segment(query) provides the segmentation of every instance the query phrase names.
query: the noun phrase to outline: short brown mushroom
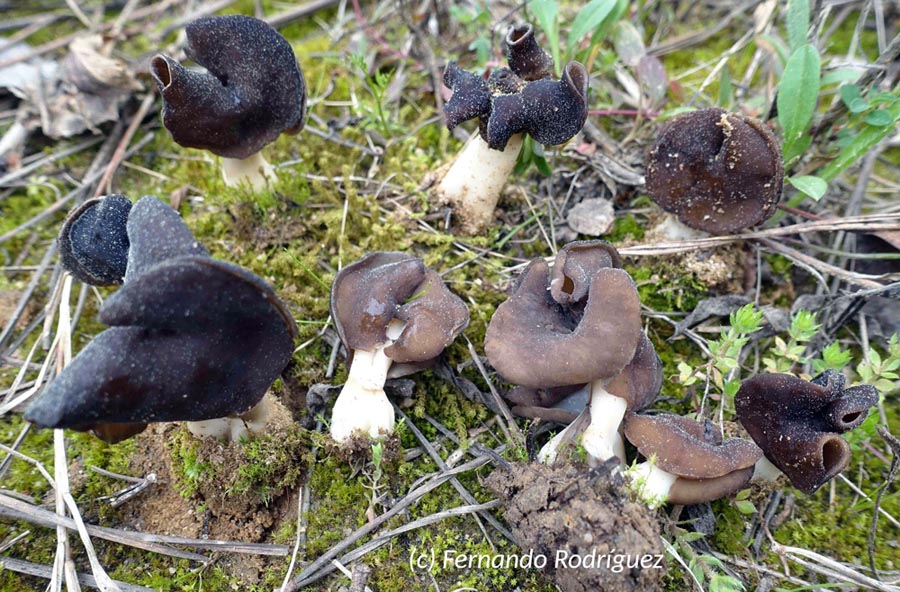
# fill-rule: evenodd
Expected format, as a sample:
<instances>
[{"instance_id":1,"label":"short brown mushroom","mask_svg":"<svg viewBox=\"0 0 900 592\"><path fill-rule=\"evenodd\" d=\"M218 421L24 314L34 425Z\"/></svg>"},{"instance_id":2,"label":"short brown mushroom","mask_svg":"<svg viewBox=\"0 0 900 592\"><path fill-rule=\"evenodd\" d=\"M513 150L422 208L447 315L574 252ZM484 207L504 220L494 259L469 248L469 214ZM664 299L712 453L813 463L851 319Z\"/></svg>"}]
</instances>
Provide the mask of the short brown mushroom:
<instances>
[{"instance_id":1,"label":"short brown mushroom","mask_svg":"<svg viewBox=\"0 0 900 592\"><path fill-rule=\"evenodd\" d=\"M761 374L744 382L735 397L735 406L739 420L753 439L762 449L767 460L789 478L794 487L808 494L812 493L847 467L850 459L850 446L840 435L859 426L866 419L869 409L879 401L876 389L868 384L846 388L846 378L838 372L827 371L810 381L786 374ZM760 465L758 472L761 476L772 474Z\"/></svg>"},{"instance_id":2,"label":"short brown mushroom","mask_svg":"<svg viewBox=\"0 0 900 592\"><path fill-rule=\"evenodd\" d=\"M652 346L641 330L639 298L633 282L627 273L616 267L620 260L616 251L604 241L582 241L568 244L561 249L551 272L544 260L534 259L518 280L509 299L498 307L487 329L485 340L485 354L498 373L513 384L538 389L589 384L590 402L575 421L548 444L539 456L544 462L553 463L561 445L580 436L582 444L598 463L619 453L618 427L627 409L636 405L640 408L657 395L661 378L661 367ZM623 373L632 378L622 378L615 394L608 389L609 383ZM637 393L638 385L647 386L649 390Z\"/></svg>"},{"instance_id":3,"label":"short brown mushroom","mask_svg":"<svg viewBox=\"0 0 900 592\"><path fill-rule=\"evenodd\" d=\"M636 465L627 471L632 481L632 489L653 508L667 502L677 504L691 504L707 502L732 494L748 483L753 473L755 463L762 457L762 450L751 441L738 438L723 440L715 426L709 421L698 422L685 417L670 414L650 415L628 414L624 424L624 432L627 438L648 461Z\"/></svg>"},{"instance_id":4,"label":"short brown mushroom","mask_svg":"<svg viewBox=\"0 0 900 592\"><path fill-rule=\"evenodd\" d=\"M730 233L762 223L774 213L782 192L784 171L780 146L771 131L759 120L717 108L709 108L679 115L666 124L648 155L646 171L646 190L657 204L691 228L714 234Z\"/></svg>"},{"instance_id":5,"label":"short brown mushroom","mask_svg":"<svg viewBox=\"0 0 900 592\"><path fill-rule=\"evenodd\" d=\"M185 28L187 39L185 54L206 69L202 71L187 70L171 57L159 54L151 62L151 72L163 97L163 122L175 141L184 147L205 149L223 157L222 168L226 185L248 182L254 190L263 187L268 179L275 179L274 169L262 158L261 149L283 133L296 134L304 127L306 112L306 83L290 45L278 32L263 21L242 15L200 17Z\"/></svg>"},{"instance_id":6,"label":"short brown mushroom","mask_svg":"<svg viewBox=\"0 0 900 592\"><path fill-rule=\"evenodd\" d=\"M453 207L462 224L462 231L473 234L480 232L488 226L502 190L515 165L525 134L529 134L537 142L550 145L564 144L581 130L587 116L587 96L590 76L583 64L574 61L567 63L559 81L549 77L553 65L552 58L535 43L533 28L529 25L511 26L506 37L506 53L510 67L493 70L488 80L459 68L455 62L449 62L444 73L444 84L454 92L444 107L445 124L451 130L464 121L479 118L479 133L472 136L454 161L439 180L434 191L438 200Z\"/></svg>"},{"instance_id":7,"label":"short brown mushroom","mask_svg":"<svg viewBox=\"0 0 900 592\"><path fill-rule=\"evenodd\" d=\"M468 324L468 310L462 300L447 288L437 273L425 266L421 259L401 252L373 252L344 268L336 275L332 285L331 312L341 340L348 353L349 368L347 380L334 405L330 429L332 437L339 442L345 442L358 432L374 438L392 433L394 425L394 410L384 391L384 385L393 362L404 364L429 362L437 358L442 352Z\"/></svg>"}]
</instances>

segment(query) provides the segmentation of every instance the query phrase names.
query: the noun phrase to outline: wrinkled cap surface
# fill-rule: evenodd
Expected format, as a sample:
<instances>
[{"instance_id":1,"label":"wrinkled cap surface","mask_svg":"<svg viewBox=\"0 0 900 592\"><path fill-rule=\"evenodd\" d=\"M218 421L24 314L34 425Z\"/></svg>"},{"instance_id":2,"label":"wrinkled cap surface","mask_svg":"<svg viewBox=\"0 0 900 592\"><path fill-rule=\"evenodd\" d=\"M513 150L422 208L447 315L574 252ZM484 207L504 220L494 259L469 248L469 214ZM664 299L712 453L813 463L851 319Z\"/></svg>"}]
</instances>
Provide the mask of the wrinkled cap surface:
<instances>
[{"instance_id":1,"label":"wrinkled cap surface","mask_svg":"<svg viewBox=\"0 0 900 592\"><path fill-rule=\"evenodd\" d=\"M567 64L560 80L542 79L525 84L518 93L498 95L493 98L484 138L490 148L502 151L511 137L518 133L528 133L537 142L548 145L557 145L565 143L580 131L587 117L587 96L589 76L583 65L574 61Z\"/></svg>"},{"instance_id":2,"label":"wrinkled cap surface","mask_svg":"<svg viewBox=\"0 0 900 592\"><path fill-rule=\"evenodd\" d=\"M399 252L373 252L344 268L336 275L332 286L331 308L341 340L348 350L372 351L389 343L386 332L391 321L397 319L406 323L398 337L384 349L385 355L398 364L412 364L431 361L439 355L469 323L468 310L463 301L446 287L438 274L425 266L421 259Z\"/></svg>"},{"instance_id":3,"label":"wrinkled cap surface","mask_svg":"<svg viewBox=\"0 0 900 592\"><path fill-rule=\"evenodd\" d=\"M760 223L772 215L781 197L784 173L780 146L771 131L758 120L716 108L710 108L683 114L674 118L663 128L649 153L646 175L646 189L655 202L690 227L715 234L734 232Z\"/></svg>"},{"instance_id":4,"label":"wrinkled cap surface","mask_svg":"<svg viewBox=\"0 0 900 592\"><path fill-rule=\"evenodd\" d=\"M141 423L164 421L198 421L242 413L255 405L291 358L295 326L271 289L261 279L242 268L206 257L190 256L168 260L127 284L104 302L99 319L112 327L99 334L28 408L24 418L43 427L89 429L96 424Z\"/></svg>"},{"instance_id":5,"label":"wrinkled cap surface","mask_svg":"<svg viewBox=\"0 0 900 592\"><path fill-rule=\"evenodd\" d=\"M650 339L642 331L639 343L633 358L624 369L608 381L605 386L607 392L627 401L627 410L634 412L647 408L655 401L661 389L663 380L663 366Z\"/></svg>"},{"instance_id":6,"label":"wrinkled cap surface","mask_svg":"<svg viewBox=\"0 0 900 592\"><path fill-rule=\"evenodd\" d=\"M129 242L126 229L127 218L132 207L131 201L121 195L111 195L103 197L93 198L86 201L68 215L61 228L58 238L58 243L63 267L77 279L90 285L101 286L119 284L123 281L126 271Z\"/></svg>"},{"instance_id":7,"label":"wrinkled cap surface","mask_svg":"<svg viewBox=\"0 0 900 592\"><path fill-rule=\"evenodd\" d=\"M202 17L186 26L187 44L184 52L206 71L188 70L166 55L158 55L151 61L151 72L163 97L163 122L175 141L185 147L205 149L228 158L244 159L255 153L284 133L297 133L304 127L306 111L306 88L305 81L290 44L276 31L261 20L241 15Z\"/></svg>"},{"instance_id":8,"label":"wrinkled cap surface","mask_svg":"<svg viewBox=\"0 0 900 592\"><path fill-rule=\"evenodd\" d=\"M735 406L739 420L770 461L788 477L796 488L806 493L812 493L846 468L850 459L849 444L839 435L857 427L866 419L870 407L877 403L878 397L874 387L867 385L845 388L845 380L839 373L828 371L809 382L794 376L783 374L761 374L744 382L735 397Z\"/></svg>"},{"instance_id":9,"label":"wrinkled cap surface","mask_svg":"<svg viewBox=\"0 0 900 592\"><path fill-rule=\"evenodd\" d=\"M553 69L553 60L549 53L542 49L535 39L533 26L527 23L509 27L505 39L507 62L514 73L523 80L530 81L544 78L550 75Z\"/></svg>"},{"instance_id":10,"label":"wrinkled cap surface","mask_svg":"<svg viewBox=\"0 0 900 592\"><path fill-rule=\"evenodd\" d=\"M462 69L458 67L457 63L450 61L444 69L443 80L444 84L453 91L449 100L445 102L443 109L443 116L446 127L451 130L464 121L489 114L490 110L491 93L486 80L482 77Z\"/></svg>"},{"instance_id":11,"label":"wrinkled cap surface","mask_svg":"<svg viewBox=\"0 0 900 592\"><path fill-rule=\"evenodd\" d=\"M509 382L523 386L542 388L588 383L595 379L612 377L619 372L632 360L641 337L640 304L635 285L628 274L622 270L613 268L598 269L592 278L584 306L576 310L553 301L549 288L549 271L546 262L537 258L528 265L509 299L498 307L487 329L485 340L485 351L491 364Z\"/></svg>"},{"instance_id":12,"label":"wrinkled cap surface","mask_svg":"<svg viewBox=\"0 0 900 592\"><path fill-rule=\"evenodd\" d=\"M588 293L592 278L597 271L604 268L621 268L622 264L621 257L615 248L607 242L598 240L574 241L566 244L558 252L551 270L551 276L550 285L551 295L556 302L565 305L584 300Z\"/></svg>"}]
</instances>

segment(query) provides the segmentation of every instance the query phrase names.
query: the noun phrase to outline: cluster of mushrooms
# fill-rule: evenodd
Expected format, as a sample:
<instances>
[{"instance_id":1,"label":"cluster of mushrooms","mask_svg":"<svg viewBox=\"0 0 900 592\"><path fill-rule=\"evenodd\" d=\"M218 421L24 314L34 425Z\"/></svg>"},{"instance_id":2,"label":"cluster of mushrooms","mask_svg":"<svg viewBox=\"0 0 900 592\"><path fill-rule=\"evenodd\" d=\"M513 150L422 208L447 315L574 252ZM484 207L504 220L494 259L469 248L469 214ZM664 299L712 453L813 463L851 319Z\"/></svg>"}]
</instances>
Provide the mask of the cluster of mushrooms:
<instances>
[{"instance_id":1,"label":"cluster of mushrooms","mask_svg":"<svg viewBox=\"0 0 900 592\"><path fill-rule=\"evenodd\" d=\"M568 243L551 264L539 257L529 263L491 319L483 345L488 361L513 388L505 395L518 416L569 424L544 446L537 458L545 464L564 463L579 446L594 466L612 461L626 470L635 491L650 503L699 503L730 495L751 481L784 473L798 489L811 494L848 465L850 451L840 434L861 424L878 396L868 384L847 388L843 375L829 371L809 381L787 375L763 374L744 382L735 399L738 418L751 439L724 438L712 423L651 411L663 383L662 364L643 329L639 294L616 249L597 240ZM41 427L89 430L110 443L134 436L152 422L186 421L193 434L236 440L262 431L278 402L266 392L290 362L297 333L295 321L270 284L245 269L210 257L174 209L152 196L133 202L120 194L84 201L64 222L58 238L64 268L77 279L95 286L122 286L104 301L98 317L107 326L29 406L24 418ZM204 17L188 25L185 54L206 70L189 70L167 55L156 56L150 67L164 99L163 122L177 143L222 155L225 180L260 188L275 176L259 151L281 133L298 133L305 123L305 81L289 44L269 26L248 16ZM385 380L428 368L469 324L468 308L421 259L403 252L374 252L343 268L333 279L330 310L347 355L348 377L332 409L329 433L338 444L385 437L394 430L394 408L384 392ZM553 79L553 59L536 43L532 26L511 26L505 40L508 65L485 78L448 64L443 79L453 93L443 112L448 128L477 117L479 130L434 186L437 198L451 204L465 232L476 232L491 223L496 201L526 133L543 144L562 144L579 132L587 115L588 71L576 61L565 65L561 79ZM763 123L719 109L705 109L676 117L663 130L647 161L647 189L658 203L694 231L730 233L767 219L780 199L783 173L779 144ZM272 80L257 63L274 62L282 75Z\"/></svg>"}]
</instances>

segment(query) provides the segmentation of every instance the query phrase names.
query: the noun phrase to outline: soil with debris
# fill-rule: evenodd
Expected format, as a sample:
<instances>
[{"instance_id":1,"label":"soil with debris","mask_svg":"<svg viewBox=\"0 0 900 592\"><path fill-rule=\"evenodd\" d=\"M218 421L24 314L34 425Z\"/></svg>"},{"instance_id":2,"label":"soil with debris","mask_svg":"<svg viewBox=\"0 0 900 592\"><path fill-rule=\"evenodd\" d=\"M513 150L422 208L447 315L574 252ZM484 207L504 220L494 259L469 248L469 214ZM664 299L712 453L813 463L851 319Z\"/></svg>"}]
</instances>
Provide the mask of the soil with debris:
<instances>
[{"instance_id":1,"label":"soil with debris","mask_svg":"<svg viewBox=\"0 0 900 592\"><path fill-rule=\"evenodd\" d=\"M592 470L583 465L568 464L556 467L535 463L515 463L509 471L497 470L488 477L487 484L505 503L504 515L524 552L548 558L545 570L563 592L615 592L658 589L664 572L662 559L663 549L657 522L647 508L630 501L618 477L602 469Z\"/></svg>"}]
</instances>

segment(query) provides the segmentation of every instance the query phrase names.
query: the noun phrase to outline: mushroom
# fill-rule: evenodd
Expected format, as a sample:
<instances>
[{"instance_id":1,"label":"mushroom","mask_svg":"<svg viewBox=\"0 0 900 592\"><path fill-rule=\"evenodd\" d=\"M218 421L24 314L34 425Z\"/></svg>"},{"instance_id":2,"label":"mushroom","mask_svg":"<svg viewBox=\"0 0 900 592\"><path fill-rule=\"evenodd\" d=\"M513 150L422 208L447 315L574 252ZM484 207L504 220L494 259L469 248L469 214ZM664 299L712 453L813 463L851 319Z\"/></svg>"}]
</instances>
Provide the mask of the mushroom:
<instances>
[{"instance_id":1,"label":"mushroom","mask_svg":"<svg viewBox=\"0 0 900 592\"><path fill-rule=\"evenodd\" d=\"M373 438L391 433L394 426L394 410L384 391L384 384L393 363L419 367L436 359L440 354L468 324L468 310L463 301L446 287L438 274L425 266L421 259L399 252L373 252L342 269L334 278L331 295L331 312L341 340L348 353L348 377L334 404L330 432L334 440L343 443L359 432Z\"/></svg>"},{"instance_id":2,"label":"mushroom","mask_svg":"<svg viewBox=\"0 0 900 592\"><path fill-rule=\"evenodd\" d=\"M602 241L579 241L564 246L558 254L551 272L543 259L534 259L518 280L509 299L498 307L487 329L484 352L495 369L507 382L534 389L548 389L573 385L589 384L590 402L572 424L557 436L541 451L540 458L549 464L553 463L562 444L581 436L581 443L597 463L622 454L618 428L627 408L640 409L653 401L661 384L661 366L652 345L641 330L640 305L636 288L629 275L618 267L620 259L614 248Z\"/></svg>"},{"instance_id":3,"label":"mushroom","mask_svg":"<svg viewBox=\"0 0 900 592\"><path fill-rule=\"evenodd\" d=\"M464 121L479 117L479 133L472 136L435 186L435 196L440 203L449 203L461 220L463 232L475 234L482 231L489 225L501 191L514 167L526 132L541 144L556 145L565 143L581 130L587 116L587 96L590 75L582 64L572 61L564 67L561 79L555 80L548 77L552 67L552 59L535 43L532 25L510 27L506 37L507 57L510 68L496 69L487 80L459 68L455 62L449 62L444 73L444 84L454 92L444 107L444 121L451 130Z\"/></svg>"},{"instance_id":4,"label":"mushroom","mask_svg":"<svg viewBox=\"0 0 900 592\"><path fill-rule=\"evenodd\" d=\"M163 123L177 143L185 147L205 149L223 157L222 168L226 185L234 186L246 181L254 190L264 187L267 181L276 179L274 170L261 155L260 150L283 133L296 134L304 127L306 111L306 83L290 44L276 31L263 21L242 15L202 17L186 26L185 54L207 71L188 70L168 55L156 55L151 62L150 69L163 98Z\"/></svg>"},{"instance_id":5,"label":"mushroom","mask_svg":"<svg viewBox=\"0 0 900 592\"><path fill-rule=\"evenodd\" d=\"M131 208L127 224L130 247L124 285L103 303L98 318L110 328L97 335L27 408L24 418L42 427L90 430L111 441L138 433L148 422L185 421L195 434L239 438L247 434L244 420L230 418L249 411L251 422L270 412L257 406L270 404L263 396L290 360L296 329L292 317L271 288L259 277L238 266L210 258L175 212L155 197L144 197Z\"/></svg>"},{"instance_id":6,"label":"mushroom","mask_svg":"<svg viewBox=\"0 0 900 592\"><path fill-rule=\"evenodd\" d=\"M869 384L846 388L846 378L840 373L829 370L810 381L786 374L760 374L744 382L735 397L735 406L739 420L753 439L762 449L768 462L762 460L758 472L762 478L770 477L779 470L788 476L793 486L810 495L847 467L850 459L850 446L839 434L855 429L866 419L870 407L878 402L877 390ZM770 462L777 470L765 466Z\"/></svg>"},{"instance_id":7,"label":"mushroom","mask_svg":"<svg viewBox=\"0 0 900 592\"><path fill-rule=\"evenodd\" d=\"M62 226L58 236L58 243L62 265L75 278L90 285L101 286L120 284L125 276L129 243L126 228L127 218L132 206L131 201L123 195L110 195L87 200L68 215Z\"/></svg>"},{"instance_id":8,"label":"mushroom","mask_svg":"<svg viewBox=\"0 0 900 592\"><path fill-rule=\"evenodd\" d=\"M745 486L750 480L756 463L762 456L762 450L751 441L738 438L723 439L712 423L705 420L700 422L676 415L662 414L653 416L629 414L624 423L625 436L648 461L637 464L628 470L633 490L653 508L667 502L675 504L693 504L707 502L730 495Z\"/></svg>"},{"instance_id":9,"label":"mushroom","mask_svg":"<svg viewBox=\"0 0 900 592\"><path fill-rule=\"evenodd\" d=\"M773 214L781 197L784 173L781 149L773 133L761 121L717 108L708 108L679 115L666 124L647 157L646 190L657 204L690 228L714 234L731 233L761 223ZM670 231L669 238L681 238Z\"/></svg>"}]
</instances>

